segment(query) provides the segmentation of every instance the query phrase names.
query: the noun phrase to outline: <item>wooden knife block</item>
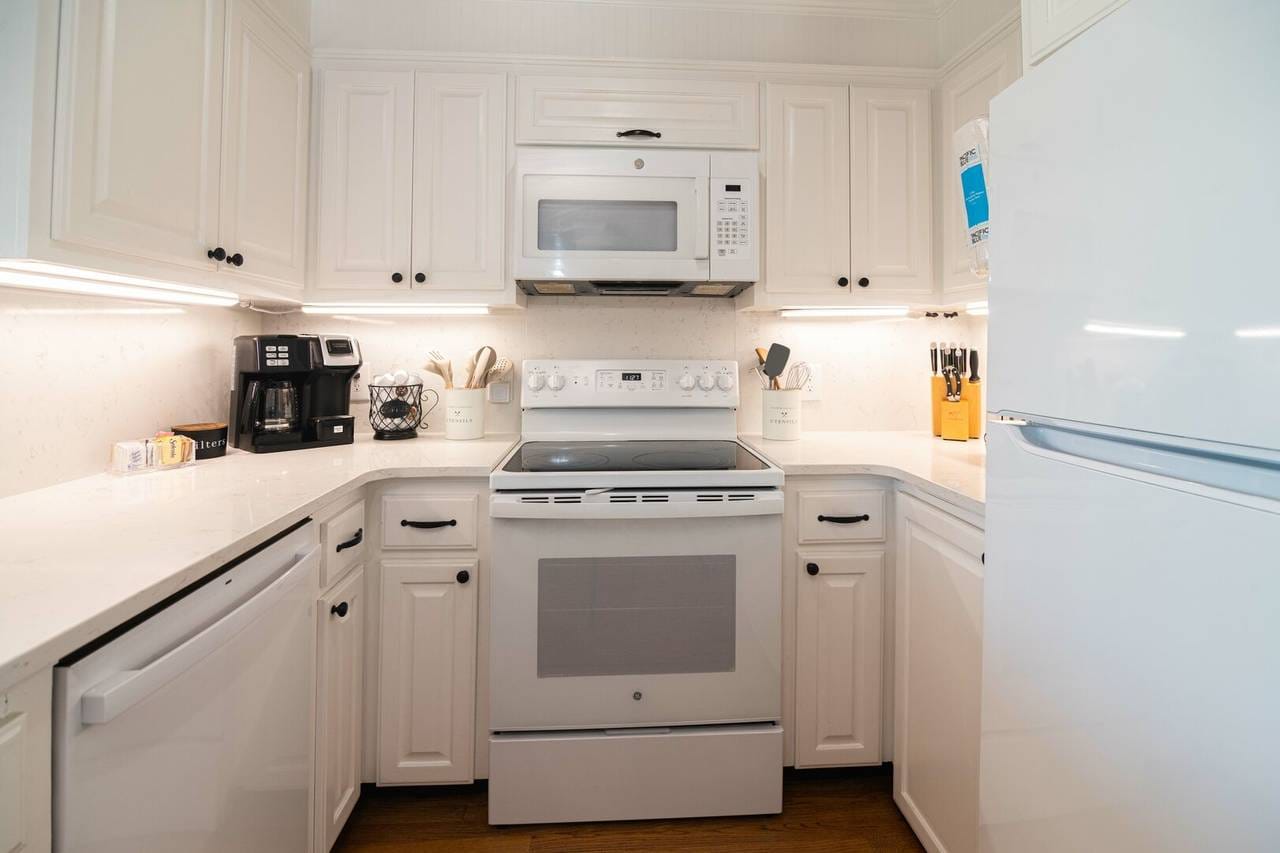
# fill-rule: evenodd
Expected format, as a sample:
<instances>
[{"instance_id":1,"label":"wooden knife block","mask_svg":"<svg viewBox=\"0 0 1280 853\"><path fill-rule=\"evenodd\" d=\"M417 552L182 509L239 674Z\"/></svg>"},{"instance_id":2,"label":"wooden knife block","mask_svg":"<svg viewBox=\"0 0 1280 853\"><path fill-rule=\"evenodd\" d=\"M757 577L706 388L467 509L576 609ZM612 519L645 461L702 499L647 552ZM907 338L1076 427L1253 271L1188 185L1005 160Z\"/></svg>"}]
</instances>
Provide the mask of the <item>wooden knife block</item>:
<instances>
[{"instance_id":1,"label":"wooden knife block","mask_svg":"<svg viewBox=\"0 0 1280 853\"><path fill-rule=\"evenodd\" d=\"M970 438L970 403L966 401L954 402L942 400L940 404L941 414L941 437L945 440L955 440L964 441Z\"/></svg>"},{"instance_id":2,"label":"wooden knife block","mask_svg":"<svg viewBox=\"0 0 1280 853\"><path fill-rule=\"evenodd\" d=\"M973 439L982 438L982 398L981 381L966 381L962 383L961 396L961 401L967 403L969 407L968 420L968 437Z\"/></svg>"},{"instance_id":3,"label":"wooden knife block","mask_svg":"<svg viewBox=\"0 0 1280 853\"><path fill-rule=\"evenodd\" d=\"M931 417L933 436L938 437L942 436L941 419L941 406L946 401L945 380L940 374L932 374L931 379Z\"/></svg>"}]
</instances>

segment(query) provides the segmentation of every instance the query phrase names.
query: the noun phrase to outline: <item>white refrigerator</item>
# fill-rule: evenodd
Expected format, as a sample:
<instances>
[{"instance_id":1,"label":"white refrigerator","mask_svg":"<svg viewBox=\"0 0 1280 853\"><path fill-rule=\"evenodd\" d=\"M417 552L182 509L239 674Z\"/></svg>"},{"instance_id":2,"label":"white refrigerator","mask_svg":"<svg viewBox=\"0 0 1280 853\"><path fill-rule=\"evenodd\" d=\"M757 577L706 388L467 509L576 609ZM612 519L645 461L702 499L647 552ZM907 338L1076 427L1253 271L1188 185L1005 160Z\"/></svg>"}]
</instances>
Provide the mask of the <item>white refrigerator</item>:
<instances>
[{"instance_id":1,"label":"white refrigerator","mask_svg":"<svg viewBox=\"0 0 1280 853\"><path fill-rule=\"evenodd\" d=\"M1054 853L1058 851L1259 851L1280 849L1280 4L1272 0L1131 0L996 97L991 110L992 218L988 484L979 842L983 853Z\"/></svg>"}]
</instances>

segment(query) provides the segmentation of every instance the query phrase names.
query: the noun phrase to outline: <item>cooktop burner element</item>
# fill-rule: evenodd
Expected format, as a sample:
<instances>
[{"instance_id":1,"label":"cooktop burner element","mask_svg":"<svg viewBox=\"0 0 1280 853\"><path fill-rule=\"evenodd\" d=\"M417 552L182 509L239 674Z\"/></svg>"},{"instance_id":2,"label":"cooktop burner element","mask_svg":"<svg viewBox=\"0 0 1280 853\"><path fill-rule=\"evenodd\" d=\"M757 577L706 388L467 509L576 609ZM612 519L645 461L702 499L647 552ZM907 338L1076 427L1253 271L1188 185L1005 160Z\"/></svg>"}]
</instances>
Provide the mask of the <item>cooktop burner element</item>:
<instances>
[{"instance_id":1,"label":"cooktop burner element","mask_svg":"<svg viewBox=\"0 0 1280 853\"><path fill-rule=\"evenodd\" d=\"M548 473L567 471L598 471L621 472L644 471L761 471L769 468L767 464L735 441L721 440L634 440L616 442L594 441L556 442L540 441L526 442L515 451L501 470L505 472Z\"/></svg>"}]
</instances>

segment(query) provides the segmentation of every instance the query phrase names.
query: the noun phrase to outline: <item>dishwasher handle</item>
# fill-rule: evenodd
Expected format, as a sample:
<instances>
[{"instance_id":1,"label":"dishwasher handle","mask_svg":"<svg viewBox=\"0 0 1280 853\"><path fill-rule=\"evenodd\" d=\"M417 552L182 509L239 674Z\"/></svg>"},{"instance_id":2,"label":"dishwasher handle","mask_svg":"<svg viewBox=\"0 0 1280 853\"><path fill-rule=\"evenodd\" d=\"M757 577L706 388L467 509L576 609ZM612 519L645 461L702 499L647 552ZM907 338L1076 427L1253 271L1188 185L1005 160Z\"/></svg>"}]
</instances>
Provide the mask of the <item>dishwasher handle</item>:
<instances>
[{"instance_id":1,"label":"dishwasher handle","mask_svg":"<svg viewBox=\"0 0 1280 853\"><path fill-rule=\"evenodd\" d=\"M123 671L106 678L84 693L81 700L81 722L86 725L107 723L200 661L248 625L292 590L318 564L320 547L316 546L302 555L281 575L243 604L206 628L158 657L141 669Z\"/></svg>"}]
</instances>

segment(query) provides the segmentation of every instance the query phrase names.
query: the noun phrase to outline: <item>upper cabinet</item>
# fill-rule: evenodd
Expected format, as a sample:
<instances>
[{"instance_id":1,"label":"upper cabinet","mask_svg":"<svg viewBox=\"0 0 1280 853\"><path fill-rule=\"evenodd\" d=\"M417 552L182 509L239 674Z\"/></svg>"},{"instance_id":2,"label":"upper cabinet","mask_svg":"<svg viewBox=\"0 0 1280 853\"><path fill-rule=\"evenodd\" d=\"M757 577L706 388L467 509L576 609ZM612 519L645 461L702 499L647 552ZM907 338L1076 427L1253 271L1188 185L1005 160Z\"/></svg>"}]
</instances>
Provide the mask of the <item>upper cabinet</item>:
<instances>
[{"instance_id":1,"label":"upper cabinet","mask_svg":"<svg viewBox=\"0 0 1280 853\"><path fill-rule=\"evenodd\" d=\"M1060 47L1084 31L1123 4L1126 0L1022 0L1022 30L1025 64L1029 67L1038 64Z\"/></svg>"},{"instance_id":2,"label":"upper cabinet","mask_svg":"<svg viewBox=\"0 0 1280 853\"><path fill-rule=\"evenodd\" d=\"M0 217L5 256L262 296L295 298L301 295L305 257L310 65L307 48L254 0L198 0L161 4L132 0L65 0L60 4L33 4L15 15L32 14L30 40L4 59L6 85L33 87L7 103L25 107L6 116L17 152L29 145L29 158L16 158L18 204Z\"/></svg>"},{"instance_id":3,"label":"upper cabinet","mask_svg":"<svg viewBox=\"0 0 1280 853\"><path fill-rule=\"evenodd\" d=\"M569 144L722 148L757 148L759 143L758 84L752 82L631 78L539 76L521 76L517 83L516 139L517 144Z\"/></svg>"},{"instance_id":4,"label":"upper cabinet","mask_svg":"<svg viewBox=\"0 0 1280 853\"><path fill-rule=\"evenodd\" d=\"M972 119L988 116L990 100L1022 75L1018 31L1013 30L963 62L944 77L939 88L941 122L939 144L941 162L939 219L941 232L941 282L943 303L985 298L986 278L975 275L971 269L964 212L959 183L959 169L953 143L954 132ZM998 171L1000 165L992 163L992 172Z\"/></svg>"},{"instance_id":5,"label":"upper cabinet","mask_svg":"<svg viewBox=\"0 0 1280 853\"><path fill-rule=\"evenodd\" d=\"M764 280L749 298L759 307L786 304L887 304L927 302L933 298L931 199L931 98L928 89L815 85L769 84L766 88L766 259Z\"/></svg>"},{"instance_id":6,"label":"upper cabinet","mask_svg":"<svg viewBox=\"0 0 1280 853\"><path fill-rule=\"evenodd\" d=\"M312 283L318 299L428 298L434 301L476 301L476 291L490 291L481 301L513 301L515 290L504 275L503 234L505 195L506 75L394 71L330 70L322 73L315 247Z\"/></svg>"}]
</instances>

